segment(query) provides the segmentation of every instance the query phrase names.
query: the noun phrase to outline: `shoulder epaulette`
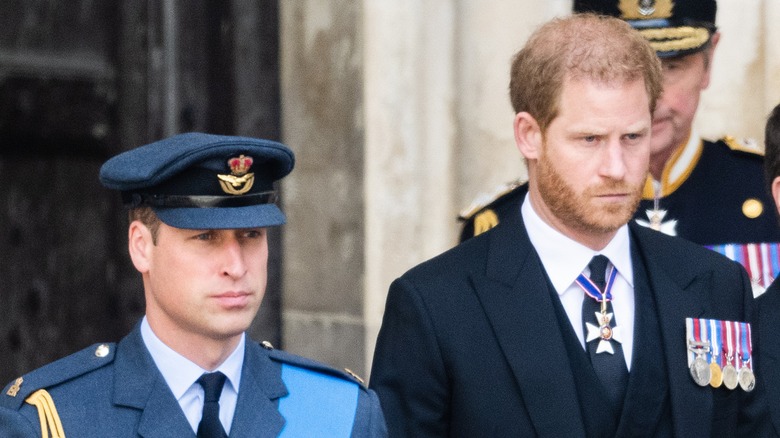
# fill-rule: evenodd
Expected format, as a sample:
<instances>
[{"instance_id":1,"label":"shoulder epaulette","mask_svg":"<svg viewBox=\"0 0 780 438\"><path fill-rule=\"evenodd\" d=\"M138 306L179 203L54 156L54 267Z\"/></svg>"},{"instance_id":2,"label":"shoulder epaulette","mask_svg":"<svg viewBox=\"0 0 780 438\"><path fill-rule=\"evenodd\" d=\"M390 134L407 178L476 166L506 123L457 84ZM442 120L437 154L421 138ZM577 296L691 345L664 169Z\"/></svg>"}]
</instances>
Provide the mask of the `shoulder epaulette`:
<instances>
[{"instance_id":1,"label":"shoulder epaulette","mask_svg":"<svg viewBox=\"0 0 780 438\"><path fill-rule=\"evenodd\" d=\"M116 347L114 343L109 344L97 344L46 365L16 379L4 388L0 398L0 405L17 411L27 399L35 392L41 389L49 388L82 375L109 364L113 361Z\"/></svg>"},{"instance_id":2,"label":"shoulder epaulette","mask_svg":"<svg viewBox=\"0 0 780 438\"><path fill-rule=\"evenodd\" d=\"M459 220L463 221L467 221L471 219L477 214L483 210L500 201L503 197L508 195L514 190L527 182L527 179L518 179L500 186L488 193L483 193L479 195L472 201L470 205L461 211L459 215Z\"/></svg>"},{"instance_id":3,"label":"shoulder epaulette","mask_svg":"<svg viewBox=\"0 0 780 438\"><path fill-rule=\"evenodd\" d=\"M746 139L738 140L734 137L730 136L725 136L721 139L731 150L749 153L762 156L764 155L764 150L762 146L756 141L752 139Z\"/></svg>"},{"instance_id":4,"label":"shoulder epaulette","mask_svg":"<svg viewBox=\"0 0 780 438\"><path fill-rule=\"evenodd\" d=\"M275 349L267 341L260 344L269 351L269 356L272 360L297 367L304 368L324 374L340 378L346 381L356 384L366 390L365 381L349 369L340 370L314 360Z\"/></svg>"}]
</instances>

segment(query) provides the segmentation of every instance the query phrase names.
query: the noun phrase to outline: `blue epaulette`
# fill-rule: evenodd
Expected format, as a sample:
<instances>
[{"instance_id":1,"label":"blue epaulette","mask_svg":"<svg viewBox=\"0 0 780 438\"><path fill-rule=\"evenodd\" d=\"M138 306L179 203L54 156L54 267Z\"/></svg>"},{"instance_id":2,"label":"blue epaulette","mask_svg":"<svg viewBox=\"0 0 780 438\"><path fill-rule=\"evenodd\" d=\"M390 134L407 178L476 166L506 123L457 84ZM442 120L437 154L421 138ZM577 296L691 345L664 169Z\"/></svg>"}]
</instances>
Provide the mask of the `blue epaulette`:
<instances>
[{"instance_id":1,"label":"blue epaulette","mask_svg":"<svg viewBox=\"0 0 780 438\"><path fill-rule=\"evenodd\" d=\"M273 360L281 363L281 377L289 393L279 400L279 411L286 420L285 426L280 436L309 436L313 430L321 436L351 436L359 404L360 393L368 391L360 379L348 370L340 371L324 364L299 356L273 349L268 343L263 343L264 348L269 349L269 357Z\"/></svg>"},{"instance_id":2,"label":"blue epaulette","mask_svg":"<svg viewBox=\"0 0 780 438\"><path fill-rule=\"evenodd\" d=\"M113 362L116 346L113 342L112 343L96 344L37 369L16 379L5 387L0 395L0 406L16 410L20 409L21 405L29 395L38 390L52 387L97 369Z\"/></svg>"},{"instance_id":3,"label":"blue epaulette","mask_svg":"<svg viewBox=\"0 0 780 438\"><path fill-rule=\"evenodd\" d=\"M270 358L279 362L308 369L345 380L349 382L357 384L363 390L367 389L364 380L352 371L346 368L342 370L337 369L317 361L276 349L267 342L260 344L269 351Z\"/></svg>"}]
</instances>

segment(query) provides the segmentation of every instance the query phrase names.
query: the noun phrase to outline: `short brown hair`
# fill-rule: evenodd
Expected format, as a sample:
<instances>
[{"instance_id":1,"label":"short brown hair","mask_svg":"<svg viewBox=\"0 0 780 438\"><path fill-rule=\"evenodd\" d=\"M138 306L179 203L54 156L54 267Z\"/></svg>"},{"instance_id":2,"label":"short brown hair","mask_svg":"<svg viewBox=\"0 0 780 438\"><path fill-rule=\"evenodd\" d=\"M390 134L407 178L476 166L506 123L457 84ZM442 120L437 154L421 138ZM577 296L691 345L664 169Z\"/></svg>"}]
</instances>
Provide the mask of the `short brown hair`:
<instances>
[{"instance_id":1,"label":"short brown hair","mask_svg":"<svg viewBox=\"0 0 780 438\"><path fill-rule=\"evenodd\" d=\"M129 223L137 220L144 224L150 231L152 236L153 242L156 246L159 229L161 222L160 220L151 207L145 206L129 209L128 216Z\"/></svg>"},{"instance_id":2,"label":"short brown hair","mask_svg":"<svg viewBox=\"0 0 780 438\"><path fill-rule=\"evenodd\" d=\"M776 177L780 176L780 104L775 106L767 120L765 130L765 157L764 164L766 180L768 185L770 196L772 182Z\"/></svg>"},{"instance_id":3,"label":"short brown hair","mask_svg":"<svg viewBox=\"0 0 780 438\"><path fill-rule=\"evenodd\" d=\"M617 18L592 14L576 14L568 17L554 19L541 27L533 33L523 49L518 52L513 59L510 82L510 97L515 113L527 112L537 121L543 133L557 115L561 89L565 79L589 79L606 82L644 79L652 113L662 89L662 77L660 61L646 39L624 21Z\"/></svg>"}]
</instances>

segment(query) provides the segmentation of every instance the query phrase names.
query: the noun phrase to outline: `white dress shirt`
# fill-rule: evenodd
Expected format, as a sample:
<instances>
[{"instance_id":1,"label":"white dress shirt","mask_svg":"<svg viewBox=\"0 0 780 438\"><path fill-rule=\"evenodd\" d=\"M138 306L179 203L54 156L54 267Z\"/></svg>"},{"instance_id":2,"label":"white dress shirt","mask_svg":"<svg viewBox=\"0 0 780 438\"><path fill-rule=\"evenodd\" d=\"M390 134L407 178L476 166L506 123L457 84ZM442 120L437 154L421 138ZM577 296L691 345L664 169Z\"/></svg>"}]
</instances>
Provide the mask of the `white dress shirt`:
<instances>
[{"instance_id":1,"label":"white dress shirt","mask_svg":"<svg viewBox=\"0 0 780 438\"><path fill-rule=\"evenodd\" d=\"M190 425L195 433L201 419L204 401L204 390L196 381L202 374L213 371L205 370L170 348L154 334L145 316L141 324L141 332L142 338L155 363L182 409ZM243 333L241 339L236 349L231 354L215 371L221 371L227 378L219 402L220 407L219 416L225 432L229 435L236 406L244 356L245 336Z\"/></svg>"},{"instance_id":2,"label":"white dress shirt","mask_svg":"<svg viewBox=\"0 0 780 438\"><path fill-rule=\"evenodd\" d=\"M621 327L622 337L622 347L627 366L630 371L633 345L635 302L634 293L633 268L631 260L630 239L627 225L622 226L615 236L603 250L597 252L567 237L543 221L534 210L530 197L527 194L521 208L521 212L529 238L540 258L543 266L555 289L558 294L570 322L584 350L585 338L583 331L582 306L584 291L574 280L582 273L589 277L588 265L594 255L601 254L606 256L618 272L611 291L613 311L617 326ZM596 323L595 315L592 322Z\"/></svg>"}]
</instances>

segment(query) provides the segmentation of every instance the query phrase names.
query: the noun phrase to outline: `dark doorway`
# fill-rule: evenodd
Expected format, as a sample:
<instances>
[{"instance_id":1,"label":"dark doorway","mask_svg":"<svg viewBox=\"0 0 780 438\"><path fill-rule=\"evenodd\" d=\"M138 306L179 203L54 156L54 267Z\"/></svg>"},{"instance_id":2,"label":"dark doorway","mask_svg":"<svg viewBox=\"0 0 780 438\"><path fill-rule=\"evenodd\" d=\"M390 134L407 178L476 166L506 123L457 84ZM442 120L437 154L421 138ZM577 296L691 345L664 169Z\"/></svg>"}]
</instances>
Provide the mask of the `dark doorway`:
<instances>
[{"instance_id":1,"label":"dark doorway","mask_svg":"<svg viewBox=\"0 0 780 438\"><path fill-rule=\"evenodd\" d=\"M6 315L0 322L0 386L23 373L97 342L117 341L133 327L144 311L141 280L130 264L126 247L126 219L117 194L104 189L96 179L101 162L114 154L178 132L193 130L213 133L246 135L280 140L277 0L250 1L180 0L106 2L87 0L60 0L29 2L17 0L0 2L0 258L0 299ZM280 343L281 240L278 229L272 233L268 291L260 314L250 332L253 337Z\"/></svg>"}]
</instances>

